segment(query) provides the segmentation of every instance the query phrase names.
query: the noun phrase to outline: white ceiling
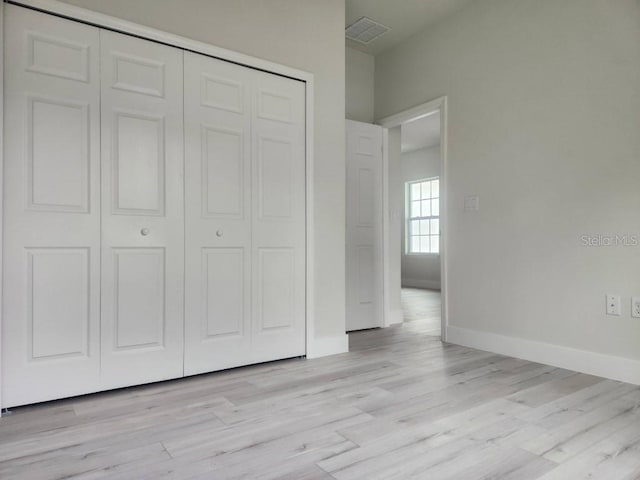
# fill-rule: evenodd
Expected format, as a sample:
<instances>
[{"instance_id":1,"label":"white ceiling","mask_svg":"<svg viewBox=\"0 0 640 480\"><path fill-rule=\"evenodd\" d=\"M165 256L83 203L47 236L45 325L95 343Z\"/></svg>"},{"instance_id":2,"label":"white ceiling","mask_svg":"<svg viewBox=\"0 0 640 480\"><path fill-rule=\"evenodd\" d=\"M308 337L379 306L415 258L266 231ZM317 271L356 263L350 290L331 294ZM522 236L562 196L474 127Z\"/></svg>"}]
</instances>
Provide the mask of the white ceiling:
<instances>
[{"instance_id":1,"label":"white ceiling","mask_svg":"<svg viewBox=\"0 0 640 480\"><path fill-rule=\"evenodd\" d=\"M436 146L440 144L440 116L436 113L413 121L402 124L401 129L401 151L404 153L424 148L428 148Z\"/></svg>"},{"instance_id":2,"label":"white ceiling","mask_svg":"<svg viewBox=\"0 0 640 480\"><path fill-rule=\"evenodd\" d=\"M350 40L346 40L348 46L352 47L364 52L375 55L384 51L402 42L417 32L430 26L457 10L467 3L474 0L346 0L346 27L363 16L366 16L392 29L377 39L366 45Z\"/></svg>"}]
</instances>

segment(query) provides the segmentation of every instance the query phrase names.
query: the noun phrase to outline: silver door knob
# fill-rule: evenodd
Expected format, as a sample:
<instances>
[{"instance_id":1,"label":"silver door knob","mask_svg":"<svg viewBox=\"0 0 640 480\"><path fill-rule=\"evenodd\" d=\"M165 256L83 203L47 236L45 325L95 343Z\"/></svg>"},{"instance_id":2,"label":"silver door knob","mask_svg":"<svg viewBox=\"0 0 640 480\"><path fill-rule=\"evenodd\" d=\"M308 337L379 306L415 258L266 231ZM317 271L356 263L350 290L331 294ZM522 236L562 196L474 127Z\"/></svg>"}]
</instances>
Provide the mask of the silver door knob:
<instances>
[{"instance_id":1,"label":"silver door knob","mask_svg":"<svg viewBox=\"0 0 640 480\"><path fill-rule=\"evenodd\" d=\"M218 237L222 237L224 232L223 231L222 229L218 229L216 232L216 236Z\"/></svg>"},{"instance_id":2,"label":"silver door knob","mask_svg":"<svg viewBox=\"0 0 640 480\"><path fill-rule=\"evenodd\" d=\"M142 228L140 232L142 236L146 236L149 235L150 232L148 228Z\"/></svg>"}]
</instances>

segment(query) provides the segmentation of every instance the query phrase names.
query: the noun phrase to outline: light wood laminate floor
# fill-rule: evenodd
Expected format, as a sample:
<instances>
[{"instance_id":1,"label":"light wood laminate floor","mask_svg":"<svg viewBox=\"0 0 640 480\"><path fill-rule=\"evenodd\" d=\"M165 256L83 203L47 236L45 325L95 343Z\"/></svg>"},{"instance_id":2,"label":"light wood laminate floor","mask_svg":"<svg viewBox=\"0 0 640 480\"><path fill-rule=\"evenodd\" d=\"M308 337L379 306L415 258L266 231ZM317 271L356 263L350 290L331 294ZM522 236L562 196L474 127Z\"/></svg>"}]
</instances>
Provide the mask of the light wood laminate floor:
<instances>
[{"instance_id":1,"label":"light wood laminate floor","mask_svg":"<svg viewBox=\"0 0 640 480\"><path fill-rule=\"evenodd\" d=\"M396 327L352 333L350 353L314 360L290 360L16 409L0 421L0 479L10 479L276 479L307 480L340 479L456 479L631 480L640 479L640 387L457 346L441 344L428 321L415 320Z\"/></svg>"}]
</instances>

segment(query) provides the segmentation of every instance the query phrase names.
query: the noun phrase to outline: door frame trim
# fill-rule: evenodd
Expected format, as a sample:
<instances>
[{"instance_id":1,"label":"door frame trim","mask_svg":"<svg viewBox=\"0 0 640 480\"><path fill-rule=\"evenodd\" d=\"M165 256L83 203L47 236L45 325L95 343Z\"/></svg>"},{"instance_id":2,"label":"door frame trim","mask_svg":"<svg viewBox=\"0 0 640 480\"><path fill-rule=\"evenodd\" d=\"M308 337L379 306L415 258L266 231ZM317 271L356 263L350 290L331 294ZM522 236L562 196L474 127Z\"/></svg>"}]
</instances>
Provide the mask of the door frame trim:
<instances>
[{"instance_id":1,"label":"door frame trim","mask_svg":"<svg viewBox=\"0 0 640 480\"><path fill-rule=\"evenodd\" d=\"M323 338L315 338L315 317L313 308L315 304L314 259L315 248L314 235L314 107L314 74L266 60L173 34L101 13L53 0L0 0L0 68L3 73L0 77L0 161L0 272L2 272L2 234L3 220L2 216L3 180L3 146L2 142L4 110L3 102L4 92L2 81L4 74L4 65L2 55L4 48L4 4L8 3L106 29L134 36L205 55L251 68L305 82L305 145L306 245L305 257L306 261L305 350L307 356L316 356L327 349ZM2 338L2 297L0 294L0 408L2 404L2 358L1 354ZM0 274L0 293L2 279L4 275ZM344 345L340 345L340 351L344 351ZM328 353L336 353L334 348Z\"/></svg>"},{"instance_id":2,"label":"door frame trim","mask_svg":"<svg viewBox=\"0 0 640 480\"><path fill-rule=\"evenodd\" d=\"M4 3L0 3L0 71L3 73L0 76L0 409L3 405L2 398L3 398L2 365L3 351L2 353L3 338L2 334L3 330L2 314L3 310L3 287L4 269L3 262L4 214L4 206L3 202L4 196L4 99L4 85L3 81L4 77Z\"/></svg>"},{"instance_id":3,"label":"door frame trim","mask_svg":"<svg viewBox=\"0 0 640 480\"><path fill-rule=\"evenodd\" d=\"M441 340L446 343L446 336L448 321L447 245L448 241L448 195L447 182L448 174L447 167L448 150L447 135L448 126L447 121L448 117L447 96L443 96L381 119L376 122L387 129L397 127L409 121L439 113L440 117L440 143L441 147L440 158L440 183L445 187L441 189L441 212L445 213L440 218L441 233L440 252L441 294ZM383 224L383 236L385 240L384 258L385 272L385 292L390 292L390 280L388 276L391 253L388 248L389 226L389 213L390 205L388 179L389 156L387 151L383 157L383 212L385 212ZM393 313L388 310L388 302L385 302L385 327L387 321L393 321L392 317ZM384 138L389 138L387 132Z\"/></svg>"}]
</instances>

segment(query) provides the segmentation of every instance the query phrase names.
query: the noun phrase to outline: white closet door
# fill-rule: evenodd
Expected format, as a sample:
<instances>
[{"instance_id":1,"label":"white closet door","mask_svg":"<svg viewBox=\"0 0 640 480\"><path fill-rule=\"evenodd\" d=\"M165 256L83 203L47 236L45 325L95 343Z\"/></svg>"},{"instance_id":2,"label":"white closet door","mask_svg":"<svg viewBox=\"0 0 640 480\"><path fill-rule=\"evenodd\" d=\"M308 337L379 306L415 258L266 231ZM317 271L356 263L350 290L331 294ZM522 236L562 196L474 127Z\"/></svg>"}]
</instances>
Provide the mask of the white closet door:
<instances>
[{"instance_id":1,"label":"white closet door","mask_svg":"<svg viewBox=\"0 0 640 480\"><path fill-rule=\"evenodd\" d=\"M184 219L183 182L183 50L107 31L101 31L102 105L102 386L106 388L154 381L181 376L183 372Z\"/></svg>"},{"instance_id":2,"label":"white closet door","mask_svg":"<svg viewBox=\"0 0 640 480\"><path fill-rule=\"evenodd\" d=\"M5 4L5 49L4 264L2 376L3 406L13 406L75 395L97 389L99 377L99 264L100 260L99 111L99 29Z\"/></svg>"},{"instance_id":3,"label":"white closet door","mask_svg":"<svg viewBox=\"0 0 640 480\"><path fill-rule=\"evenodd\" d=\"M252 361L256 362L305 355L305 278L306 274L305 239L306 200L305 195L305 86L302 82L254 70L252 121L252 291Z\"/></svg>"},{"instance_id":4,"label":"white closet door","mask_svg":"<svg viewBox=\"0 0 640 480\"><path fill-rule=\"evenodd\" d=\"M186 213L185 374L193 374L241 365L247 362L247 356L250 351L251 203L251 70L238 65L185 51L185 190Z\"/></svg>"},{"instance_id":5,"label":"white closet door","mask_svg":"<svg viewBox=\"0 0 640 480\"><path fill-rule=\"evenodd\" d=\"M305 134L304 87L303 83L188 52L185 57L186 225L186 282L185 373L190 374L305 354Z\"/></svg>"}]
</instances>

